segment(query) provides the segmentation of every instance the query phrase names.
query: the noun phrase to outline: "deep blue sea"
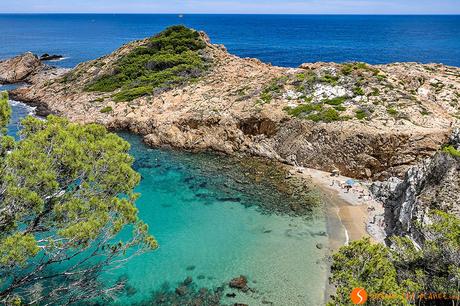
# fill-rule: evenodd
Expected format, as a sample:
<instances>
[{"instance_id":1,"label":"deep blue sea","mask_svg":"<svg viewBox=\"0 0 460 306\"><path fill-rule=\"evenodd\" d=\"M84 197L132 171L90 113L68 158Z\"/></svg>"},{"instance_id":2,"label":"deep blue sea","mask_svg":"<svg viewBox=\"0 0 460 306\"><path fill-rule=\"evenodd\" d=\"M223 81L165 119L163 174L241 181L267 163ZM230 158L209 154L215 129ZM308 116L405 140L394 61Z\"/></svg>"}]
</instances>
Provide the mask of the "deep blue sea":
<instances>
[{"instance_id":1,"label":"deep blue sea","mask_svg":"<svg viewBox=\"0 0 460 306\"><path fill-rule=\"evenodd\" d=\"M158 239L160 247L157 251L140 256L127 263L123 268L104 276L103 282L113 282L121 278L128 280L129 289L114 301L120 306L138 302L154 305L153 298L155 293L175 295L174 290L188 276L193 278L192 294L202 287L212 290L241 274L248 277L250 287L255 291L246 293L236 292L236 298L224 298L221 302L230 305L237 302L253 305L265 305L270 302L281 306L323 305L328 272L326 258L329 239L323 234L329 230L324 211L321 207L302 217L269 213L259 208L266 202L289 204L290 199L279 190L263 183L246 179L247 169L222 156L153 149L146 147L136 135L119 134L131 143L136 169L143 177L136 191L142 194L137 203L140 217L150 225L150 231ZM225 44L229 51L243 57L255 57L275 65L295 67L304 62L322 61L384 63L400 61L437 62L460 67L460 16L330 16L268 15L186 15L181 18L175 15L0 15L0 60L27 51L63 55L65 59L51 64L70 68L81 62L102 56L116 49L123 43L153 35L170 25L183 24L208 33L214 43ZM14 136L20 128L19 119L33 112L33 108L12 100L13 116L8 132ZM340 227L334 238L338 241L344 241L344 230ZM12 88L0 86L0 91ZM316 248L320 243L326 248ZM234 292L227 288L224 293Z\"/></svg>"},{"instance_id":2,"label":"deep blue sea","mask_svg":"<svg viewBox=\"0 0 460 306\"><path fill-rule=\"evenodd\" d=\"M99 57L112 51L122 44L132 40L151 36L170 25L183 24L208 33L214 43L225 44L230 52L245 57L254 57L276 65L294 67L304 62L327 61L341 62L352 61L362 61L374 64L402 61L433 62L456 66L460 66L460 16L369 16L347 15L184 15L182 19L177 15L5 15L0 15L0 59L8 57L27 51L38 53L54 53L63 55L69 59L58 63L63 66L71 67L81 62Z\"/></svg>"}]
</instances>

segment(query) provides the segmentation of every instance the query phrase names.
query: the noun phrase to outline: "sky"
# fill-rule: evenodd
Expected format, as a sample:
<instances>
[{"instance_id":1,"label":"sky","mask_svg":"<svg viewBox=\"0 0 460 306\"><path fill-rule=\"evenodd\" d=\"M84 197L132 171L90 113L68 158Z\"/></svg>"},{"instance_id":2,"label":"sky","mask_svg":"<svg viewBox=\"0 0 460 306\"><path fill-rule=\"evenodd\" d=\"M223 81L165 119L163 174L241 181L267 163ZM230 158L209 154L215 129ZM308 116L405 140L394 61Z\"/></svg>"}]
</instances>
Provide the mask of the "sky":
<instances>
[{"instance_id":1,"label":"sky","mask_svg":"<svg viewBox=\"0 0 460 306\"><path fill-rule=\"evenodd\" d=\"M287 14L460 14L460 0L181 0L47 0L0 0L0 13L208 13Z\"/></svg>"}]
</instances>

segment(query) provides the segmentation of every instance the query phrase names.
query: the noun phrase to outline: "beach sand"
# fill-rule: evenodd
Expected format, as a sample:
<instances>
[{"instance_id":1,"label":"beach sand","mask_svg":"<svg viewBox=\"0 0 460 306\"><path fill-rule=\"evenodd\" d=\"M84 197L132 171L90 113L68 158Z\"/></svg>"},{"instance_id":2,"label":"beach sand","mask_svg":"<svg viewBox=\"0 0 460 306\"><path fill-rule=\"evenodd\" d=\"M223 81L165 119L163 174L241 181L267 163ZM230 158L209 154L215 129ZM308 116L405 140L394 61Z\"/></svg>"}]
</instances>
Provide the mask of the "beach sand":
<instances>
[{"instance_id":1,"label":"beach sand","mask_svg":"<svg viewBox=\"0 0 460 306\"><path fill-rule=\"evenodd\" d=\"M349 191L343 186L351 178L343 176L331 176L331 173L309 168L295 167L290 172L311 181L320 191L327 204L326 209L327 209L330 247L332 251L336 250L340 247L347 244L351 241L360 239L364 237L368 237L375 242L383 242L385 235L383 227L383 217L384 209L381 203L372 198L369 188L369 183L357 180L353 180L355 183Z\"/></svg>"}]
</instances>

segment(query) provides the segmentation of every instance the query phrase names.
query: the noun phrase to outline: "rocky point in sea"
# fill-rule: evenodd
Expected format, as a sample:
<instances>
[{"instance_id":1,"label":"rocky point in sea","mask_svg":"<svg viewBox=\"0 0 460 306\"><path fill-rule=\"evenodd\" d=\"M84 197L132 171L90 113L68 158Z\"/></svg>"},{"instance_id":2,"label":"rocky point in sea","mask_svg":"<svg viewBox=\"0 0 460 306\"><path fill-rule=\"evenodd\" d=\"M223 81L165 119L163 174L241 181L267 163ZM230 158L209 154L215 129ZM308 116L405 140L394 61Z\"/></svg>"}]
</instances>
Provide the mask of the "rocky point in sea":
<instances>
[{"instance_id":1,"label":"rocky point in sea","mask_svg":"<svg viewBox=\"0 0 460 306\"><path fill-rule=\"evenodd\" d=\"M67 72L43 64L38 57L28 53L0 63L0 79L4 82L28 81L29 85L10 92L13 98L39 106L39 112L60 114L78 122L97 122L114 129L125 129L143 136L146 143L152 146L168 146L190 150L212 150L230 154L243 153L265 157L283 162L326 170L340 169L343 174L357 178L384 179L393 176L402 177L407 169L428 157L433 156L450 135L453 127L459 124L460 68L438 64L398 63L382 65L370 65L363 63L324 63L304 64L297 68L283 68L264 63L256 59L242 58L229 54L223 46L212 44L205 33L190 30L198 42L192 52L200 62L201 67L190 67L177 76L181 81L167 86L153 82L140 85L141 79L130 79L128 83L120 73L128 59L135 59L140 49L154 56L158 46L155 41L167 38L173 31L185 31L180 27L173 27L153 37L127 44L107 56L81 64ZM148 75L171 67L154 60L138 68ZM113 86L112 80L122 80L123 87Z\"/></svg>"}]
</instances>

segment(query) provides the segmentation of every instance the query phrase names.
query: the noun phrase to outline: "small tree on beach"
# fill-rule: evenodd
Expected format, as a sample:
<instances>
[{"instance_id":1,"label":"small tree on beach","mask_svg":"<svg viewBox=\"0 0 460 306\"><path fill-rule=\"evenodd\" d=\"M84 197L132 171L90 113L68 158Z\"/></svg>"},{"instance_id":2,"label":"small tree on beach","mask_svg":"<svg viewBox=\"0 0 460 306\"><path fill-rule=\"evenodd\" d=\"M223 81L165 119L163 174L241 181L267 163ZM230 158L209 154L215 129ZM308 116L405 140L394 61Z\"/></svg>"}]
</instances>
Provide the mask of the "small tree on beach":
<instances>
[{"instance_id":1,"label":"small tree on beach","mask_svg":"<svg viewBox=\"0 0 460 306\"><path fill-rule=\"evenodd\" d=\"M141 178L132 168L133 158L128 154L129 144L118 136L109 132L103 127L95 124L83 125L71 123L59 117L50 116L45 120L28 117L22 121L23 128L17 143L2 130L0 149L0 304L51 304L64 305L101 296L107 298L123 288L124 283L103 284L99 283L99 276L108 269L114 269L134 255L157 247L156 241L148 232L147 225L138 219L135 203L137 196L133 191ZM6 95L2 94L0 101L0 124L5 127L11 114Z\"/></svg>"}]
</instances>

